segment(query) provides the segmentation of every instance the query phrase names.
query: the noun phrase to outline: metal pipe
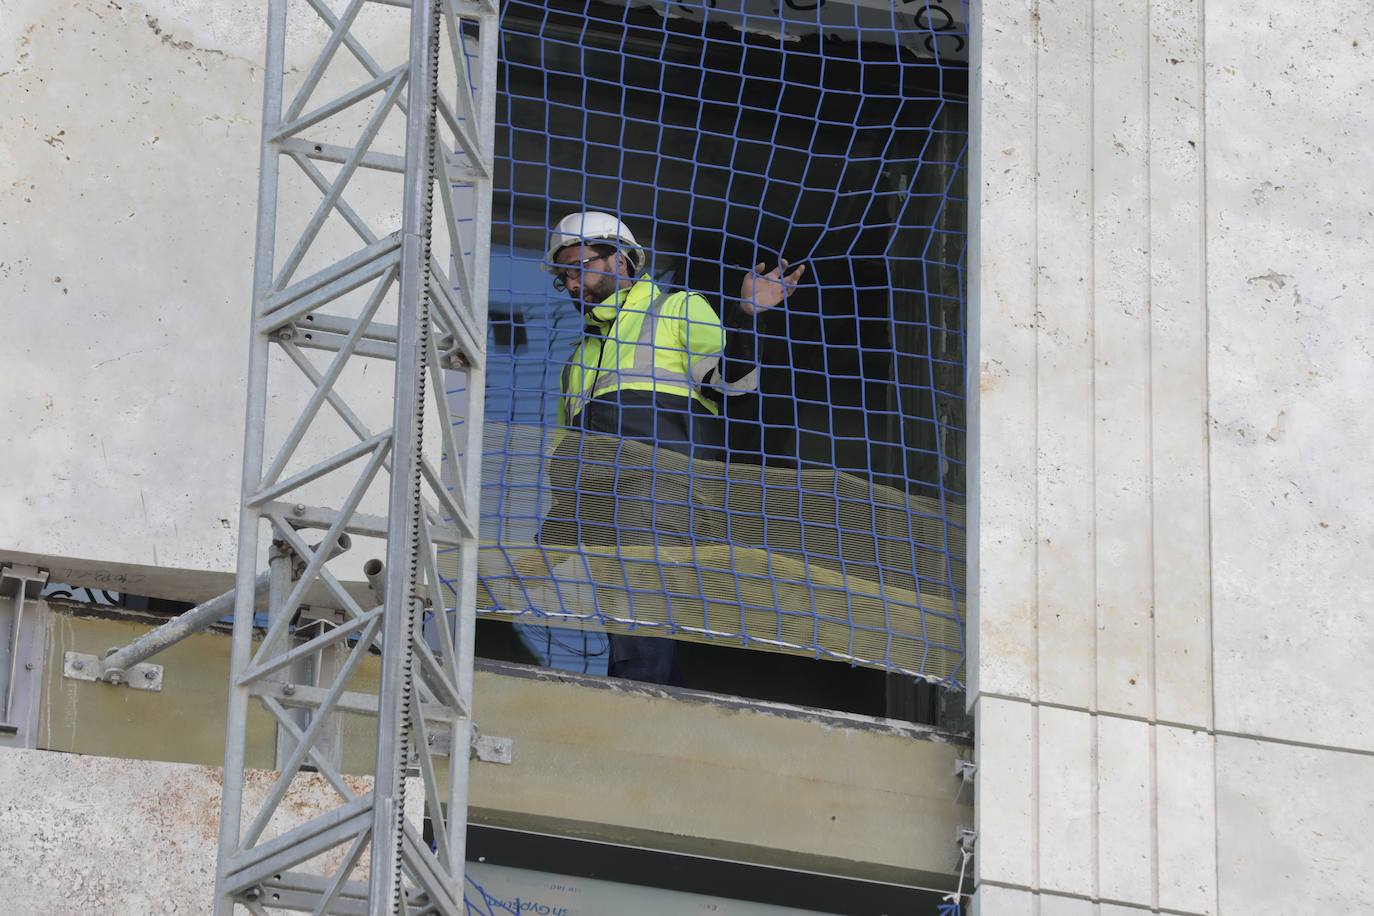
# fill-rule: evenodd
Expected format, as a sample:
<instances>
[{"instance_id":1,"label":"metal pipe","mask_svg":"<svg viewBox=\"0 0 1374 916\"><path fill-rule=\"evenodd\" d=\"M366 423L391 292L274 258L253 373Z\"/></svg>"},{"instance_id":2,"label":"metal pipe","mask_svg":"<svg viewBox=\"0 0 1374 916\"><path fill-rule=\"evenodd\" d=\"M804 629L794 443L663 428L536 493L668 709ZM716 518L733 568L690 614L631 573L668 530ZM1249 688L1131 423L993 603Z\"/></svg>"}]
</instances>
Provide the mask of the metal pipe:
<instances>
[{"instance_id":1,"label":"metal pipe","mask_svg":"<svg viewBox=\"0 0 1374 916\"><path fill-rule=\"evenodd\" d=\"M374 558L365 562L362 569L377 605L385 604L385 594L386 572L384 563L380 559Z\"/></svg>"},{"instance_id":2,"label":"metal pipe","mask_svg":"<svg viewBox=\"0 0 1374 916\"><path fill-rule=\"evenodd\" d=\"M233 680L250 664L261 510L246 505L247 500L260 486L264 458L268 389L269 339L255 329L267 299L272 295L276 236L279 152L268 138L282 121L287 11L287 0L268 0L263 116L253 290L244 441L229 693L226 714L226 731L213 911L214 916L233 916L237 906L227 881L234 859L241 848L241 833L249 692Z\"/></svg>"},{"instance_id":3,"label":"metal pipe","mask_svg":"<svg viewBox=\"0 0 1374 916\"><path fill-rule=\"evenodd\" d=\"M112 683L121 683L127 680L127 670L154 655L205 629L233 611L237 589L230 589L150 631L123 647L109 650L101 662L100 679ZM271 572L259 575L254 583L254 603L267 591ZM342 533L331 559L349 548L352 540Z\"/></svg>"},{"instance_id":4,"label":"metal pipe","mask_svg":"<svg viewBox=\"0 0 1374 916\"><path fill-rule=\"evenodd\" d=\"M291 589L294 569L294 554L282 541L275 541L270 545L268 559L267 611L269 632L274 629L272 625L283 610L282 602ZM275 769L282 770L284 760L296 750L292 736L279 724L276 730L275 755ZM274 644L264 645L260 651L268 656L283 654L287 650L276 651L276 647L288 642L284 631ZM290 673L286 671L274 672L273 680L283 683L291 681ZM251 845L252 840L245 837L245 843Z\"/></svg>"}]
</instances>

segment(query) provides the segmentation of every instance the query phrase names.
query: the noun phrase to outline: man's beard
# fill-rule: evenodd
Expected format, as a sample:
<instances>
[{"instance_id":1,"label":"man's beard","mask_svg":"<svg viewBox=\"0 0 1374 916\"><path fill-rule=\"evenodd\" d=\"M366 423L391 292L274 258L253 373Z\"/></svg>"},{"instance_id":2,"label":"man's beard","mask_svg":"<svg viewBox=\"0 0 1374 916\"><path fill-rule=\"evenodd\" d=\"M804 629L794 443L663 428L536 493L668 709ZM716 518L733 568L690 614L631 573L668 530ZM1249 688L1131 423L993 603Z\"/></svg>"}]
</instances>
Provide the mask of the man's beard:
<instances>
[{"instance_id":1,"label":"man's beard","mask_svg":"<svg viewBox=\"0 0 1374 916\"><path fill-rule=\"evenodd\" d=\"M588 316L591 311L616 292L619 288L618 277L606 275L593 277L589 282L584 284L578 295L573 301L582 315Z\"/></svg>"}]
</instances>

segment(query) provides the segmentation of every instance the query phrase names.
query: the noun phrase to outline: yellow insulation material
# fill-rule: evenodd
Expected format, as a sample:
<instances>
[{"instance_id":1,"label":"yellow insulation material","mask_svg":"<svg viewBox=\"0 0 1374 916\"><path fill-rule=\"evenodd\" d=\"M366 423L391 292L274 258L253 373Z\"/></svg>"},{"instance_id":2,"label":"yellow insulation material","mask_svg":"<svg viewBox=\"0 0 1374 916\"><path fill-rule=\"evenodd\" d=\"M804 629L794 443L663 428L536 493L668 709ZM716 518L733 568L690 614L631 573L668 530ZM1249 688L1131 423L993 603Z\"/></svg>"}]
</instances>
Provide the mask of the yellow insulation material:
<instances>
[{"instance_id":1,"label":"yellow insulation material","mask_svg":"<svg viewBox=\"0 0 1374 916\"><path fill-rule=\"evenodd\" d=\"M698 460L629 440L567 433L545 463L552 498L536 543L484 543L479 560L478 607L526 621L640 632L838 659L937 679L962 678L963 601L950 592L963 589L965 556L963 506L910 495L849 474L819 468L797 469ZM456 575L456 556L446 555L440 565L445 578Z\"/></svg>"}]
</instances>

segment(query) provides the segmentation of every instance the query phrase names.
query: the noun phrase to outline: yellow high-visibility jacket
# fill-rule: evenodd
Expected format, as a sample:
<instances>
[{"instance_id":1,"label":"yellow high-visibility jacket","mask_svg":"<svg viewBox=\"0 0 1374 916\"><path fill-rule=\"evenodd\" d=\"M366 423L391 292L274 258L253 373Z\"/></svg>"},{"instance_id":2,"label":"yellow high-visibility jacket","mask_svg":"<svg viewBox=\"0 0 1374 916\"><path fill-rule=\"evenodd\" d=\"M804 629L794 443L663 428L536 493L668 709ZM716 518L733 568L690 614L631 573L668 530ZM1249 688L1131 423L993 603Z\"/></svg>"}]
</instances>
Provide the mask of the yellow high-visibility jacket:
<instances>
[{"instance_id":1,"label":"yellow high-visibility jacket","mask_svg":"<svg viewBox=\"0 0 1374 916\"><path fill-rule=\"evenodd\" d=\"M718 383L728 395L757 388L757 370L727 385L719 381L719 368L726 342L726 330L716 312L701 294L685 290L664 292L646 275L593 308L587 317L588 331L573 351L563 372L558 418L560 426L571 425L590 399L618 391L647 391L695 400L713 414L720 412L716 402L703 392L703 388Z\"/></svg>"}]
</instances>

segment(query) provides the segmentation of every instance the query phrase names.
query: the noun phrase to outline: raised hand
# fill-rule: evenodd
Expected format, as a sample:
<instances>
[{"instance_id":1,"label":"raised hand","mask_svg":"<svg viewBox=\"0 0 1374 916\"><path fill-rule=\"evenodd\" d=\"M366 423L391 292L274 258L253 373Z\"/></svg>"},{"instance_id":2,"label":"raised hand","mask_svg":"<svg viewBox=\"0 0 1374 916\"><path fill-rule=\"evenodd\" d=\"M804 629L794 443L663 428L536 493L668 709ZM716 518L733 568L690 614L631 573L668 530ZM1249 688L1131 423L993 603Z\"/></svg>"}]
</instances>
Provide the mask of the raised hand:
<instances>
[{"instance_id":1,"label":"raised hand","mask_svg":"<svg viewBox=\"0 0 1374 916\"><path fill-rule=\"evenodd\" d=\"M741 287L741 307L747 315L755 315L775 307L789 297L796 288L806 269L806 264L799 265L789 274L784 275L789 263L783 258L778 266L766 273L762 273L767 263L761 262L745 275Z\"/></svg>"}]
</instances>

